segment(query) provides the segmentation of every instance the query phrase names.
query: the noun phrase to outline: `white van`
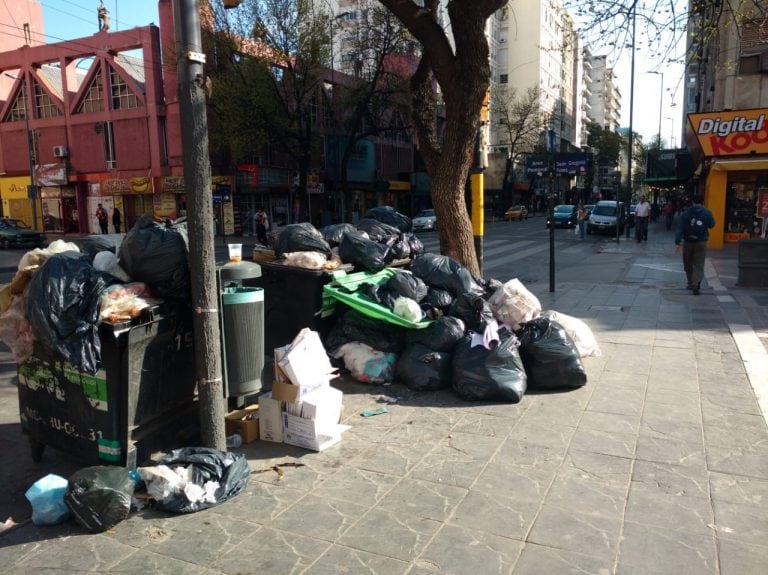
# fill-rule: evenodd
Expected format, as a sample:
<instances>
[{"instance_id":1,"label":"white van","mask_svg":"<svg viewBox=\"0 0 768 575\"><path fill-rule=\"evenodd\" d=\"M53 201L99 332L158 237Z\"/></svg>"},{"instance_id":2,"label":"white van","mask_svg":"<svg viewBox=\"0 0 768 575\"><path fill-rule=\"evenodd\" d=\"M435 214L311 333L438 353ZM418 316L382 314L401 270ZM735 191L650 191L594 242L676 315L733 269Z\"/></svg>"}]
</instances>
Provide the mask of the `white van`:
<instances>
[{"instance_id":1,"label":"white van","mask_svg":"<svg viewBox=\"0 0 768 575\"><path fill-rule=\"evenodd\" d=\"M605 201L597 202L589 218L587 228L587 233L609 232L616 235L617 209L618 206L619 235L623 233L626 221L625 207L623 202L611 201Z\"/></svg>"}]
</instances>

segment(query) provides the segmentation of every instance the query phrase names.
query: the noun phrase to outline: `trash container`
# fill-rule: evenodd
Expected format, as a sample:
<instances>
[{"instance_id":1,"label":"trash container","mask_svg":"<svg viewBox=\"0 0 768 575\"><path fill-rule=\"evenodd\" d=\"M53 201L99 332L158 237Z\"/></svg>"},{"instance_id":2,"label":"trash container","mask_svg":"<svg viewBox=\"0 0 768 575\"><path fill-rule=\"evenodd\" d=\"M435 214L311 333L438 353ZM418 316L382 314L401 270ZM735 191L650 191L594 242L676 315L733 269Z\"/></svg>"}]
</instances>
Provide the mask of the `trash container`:
<instances>
[{"instance_id":1,"label":"trash container","mask_svg":"<svg viewBox=\"0 0 768 575\"><path fill-rule=\"evenodd\" d=\"M153 452L177 446L198 432L198 417L195 391L192 317L188 308L156 307L145 311L139 319L115 324L101 323L99 329L101 344L101 363L95 376L79 371L56 352L36 343L32 357L18 366L18 395L22 430L29 435L33 460L39 461L47 444L72 454L87 463L133 466L149 460Z\"/></svg>"},{"instance_id":2,"label":"trash container","mask_svg":"<svg viewBox=\"0 0 768 575\"><path fill-rule=\"evenodd\" d=\"M323 286L331 281L332 277L330 272L322 270L312 270L276 263L261 262L262 280L265 299L265 352L272 357L275 348L289 344L302 328L306 327L318 332L323 340L327 335L335 318L322 316Z\"/></svg>"},{"instance_id":3,"label":"trash container","mask_svg":"<svg viewBox=\"0 0 768 575\"><path fill-rule=\"evenodd\" d=\"M264 289L254 284L259 282L261 277L260 265L249 262L240 261L226 264L220 267L218 272L219 278L221 306L221 334L222 354L224 358L223 369L226 397L235 400L232 407L243 406L245 396L257 393L262 389L262 372L264 365Z\"/></svg>"}]
</instances>

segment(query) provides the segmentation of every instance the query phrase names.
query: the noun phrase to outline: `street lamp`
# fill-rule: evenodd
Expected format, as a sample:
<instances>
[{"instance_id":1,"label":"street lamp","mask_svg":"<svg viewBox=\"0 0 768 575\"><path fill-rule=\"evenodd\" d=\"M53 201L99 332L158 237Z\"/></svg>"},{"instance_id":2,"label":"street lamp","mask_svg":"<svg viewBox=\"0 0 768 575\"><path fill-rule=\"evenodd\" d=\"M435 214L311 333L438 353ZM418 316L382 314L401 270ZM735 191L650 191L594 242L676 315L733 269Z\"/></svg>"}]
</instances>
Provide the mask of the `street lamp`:
<instances>
[{"instance_id":1,"label":"street lamp","mask_svg":"<svg viewBox=\"0 0 768 575\"><path fill-rule=\"evenodd\" d=\"M658 151L662 150L661 149L661 138L663 105L664 87L664 71L651 71L647 73L659 75L661 76L660 98L659 101L659 108L658 131Z\"/></svg>"}]
</instances>

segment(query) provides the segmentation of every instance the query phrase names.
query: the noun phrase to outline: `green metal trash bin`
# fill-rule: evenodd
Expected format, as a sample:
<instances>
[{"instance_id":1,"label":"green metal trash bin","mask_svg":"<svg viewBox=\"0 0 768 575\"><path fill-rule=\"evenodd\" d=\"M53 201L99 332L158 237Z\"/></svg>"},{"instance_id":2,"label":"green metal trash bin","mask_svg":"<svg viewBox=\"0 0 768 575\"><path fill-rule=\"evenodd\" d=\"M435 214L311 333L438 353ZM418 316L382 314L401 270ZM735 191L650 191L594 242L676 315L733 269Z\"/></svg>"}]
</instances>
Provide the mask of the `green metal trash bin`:
<instances>
[{"instance_id":1,"label":"green metal trash bin","mask_svg":"<svg viewBox=\"0 0 768 575\"><path fill-rule=\"evenodd\" d=\"M222 308L222 353L225 359L223 367L226 385L226 396L230 398L241 397L260 392L262 385L261 375L264 364L264 289L257 287L224 287L221 294Z\"/></svg>"}]
</instances>

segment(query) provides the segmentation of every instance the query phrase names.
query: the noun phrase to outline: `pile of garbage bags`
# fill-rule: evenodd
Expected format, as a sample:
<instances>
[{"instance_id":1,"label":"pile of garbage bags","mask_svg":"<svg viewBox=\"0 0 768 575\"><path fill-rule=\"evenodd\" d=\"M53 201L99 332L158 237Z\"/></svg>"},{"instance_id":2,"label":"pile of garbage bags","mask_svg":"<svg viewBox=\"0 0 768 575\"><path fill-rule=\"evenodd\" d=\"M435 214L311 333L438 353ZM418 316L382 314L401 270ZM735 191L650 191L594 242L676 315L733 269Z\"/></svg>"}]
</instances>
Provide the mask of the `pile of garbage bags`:
<instances>
[{"instance_id":1,"label":"pile of garbage bags","mask_svg":"<svg viewBox=\"0 0 768 575\"><path fill-rule=\"evenodd\" d=\"M579 388L587 383L582 357L601 353L589 326L580 319L549 310L543 312L539 300L516 278L503 283L496 280L479 280L451 257L426 253L413 258L409 270L397 269L385 283L362 283L356 288L361 295L397 315L427 325L423 329L409 328L386 321L386 315L375 318L355 309L340 306L340 313L326 340L326 348L333 357L340 359L355 378L364 382L381 383L398 380L415 391L430 391L451 387L462 399L518 403L528 390L548 391Z\"/></svg>"},{"instance_id":2,"label":"pile of garbage bags","mask_svg":"<svg viewBox=\"0 0 768 575\"><path fill-rule=\"evenodd\" d=\"M101 359L100 322L116 323L139 319L144 310L165 303L169 305L187 305L190 298L190 284L186 224L184 220L160 224L145 213L121 241L108 241L97 235L79 239L77 243L56 240L46 248L29 251L20 260L17 272L11 283L0 288L0 339L8 345L16 362L21 364L32 356L36 345L56 353L81 371L91 374L98 372Z\"/></svg>"},{"instance_id":3,"label":"pile of garbage bags","mask_svg":"<svg viewBox=\"0 0 768 575\"><path fill-rule=\"evenodd\" d=\"M195 512L218 505L238 495L247 487L251 471L244 455L200 447L187 447L170 452L153 465L134 469L112 466L96 466L80 469L67 479L51 473L35 482L25 494L32 507L32 520L35 525L54 525L72 518L91 533L99 533L111 528L128 517L132 509L140 509L146 505L171 513L180 514Z\"/></svg>"},{"instance_id":4,"label":"pile of garbage bags","mask_svg":"<svg viewBox=\"0 0 768 575\"><path fill-rule=\"evenodd\" d=\"M273 247L276 258L284 263L309 269L335 269L344 264L353 265L355 269L374 272L382 270L394 261L408 259L421 254L424 250L423 243L413 234L411 219L388 206L383 206L369 209L356 225L345 223L328 225L318 230L310 223L289 224L273 234Z\"/></svg>"}]
</instances>

